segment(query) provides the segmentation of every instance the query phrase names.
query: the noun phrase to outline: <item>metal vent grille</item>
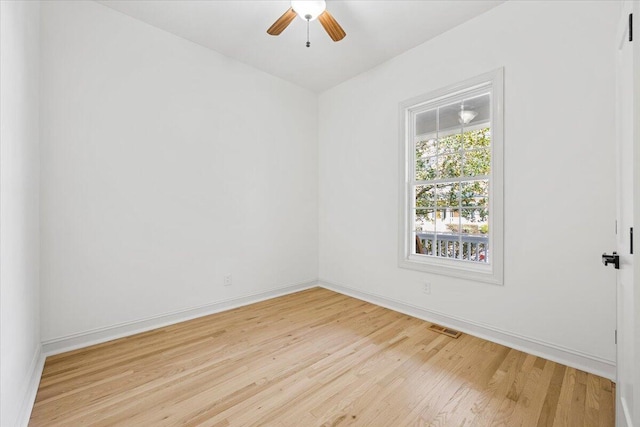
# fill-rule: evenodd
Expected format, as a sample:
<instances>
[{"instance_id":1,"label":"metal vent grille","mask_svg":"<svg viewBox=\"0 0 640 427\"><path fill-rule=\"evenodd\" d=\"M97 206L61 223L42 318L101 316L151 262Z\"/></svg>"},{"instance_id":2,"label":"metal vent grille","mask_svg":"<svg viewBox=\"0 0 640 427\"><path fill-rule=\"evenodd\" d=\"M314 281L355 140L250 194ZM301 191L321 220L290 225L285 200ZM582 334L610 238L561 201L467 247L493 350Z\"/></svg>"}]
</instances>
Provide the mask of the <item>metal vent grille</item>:
<instances>
[{"instance_id":1,"label":"metal vent grille","mask_svg":"<svg viewBox=\"0 0 640 427\"><path fill-rule=\"evenodd\" d=\"M457 338L461 336L463 334L460 332L440 325L434 324L433 324L428 328L431 330L448 336L453 338Z\"/></svg>"}]
</instances>

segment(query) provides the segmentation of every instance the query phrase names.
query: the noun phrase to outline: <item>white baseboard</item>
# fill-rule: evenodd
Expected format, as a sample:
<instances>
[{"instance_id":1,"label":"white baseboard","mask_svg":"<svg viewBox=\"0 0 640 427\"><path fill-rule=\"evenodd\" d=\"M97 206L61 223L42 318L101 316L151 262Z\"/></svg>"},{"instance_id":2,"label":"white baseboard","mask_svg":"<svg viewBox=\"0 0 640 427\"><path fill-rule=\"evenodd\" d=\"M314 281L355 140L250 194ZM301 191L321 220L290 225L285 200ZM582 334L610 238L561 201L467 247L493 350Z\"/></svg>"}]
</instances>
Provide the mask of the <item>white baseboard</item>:
<instances>
[{"instance_id":1,"label":"white baseboard","mask_svg":"<svg viewBox=\"0 0 640 427\"><path fill-rule=\"evenodd\" d=\"M38 345L29 368L30 376L28 382L23 390L22 395L21 406L18 413L18 418L15 424L16 426L25 427L28 425L38 389L44 366L45 358L41 345Z\"/></svg>"},{"instance_id":2,"label":"white baseboard","mask_svg":"<svg viewBox=\"0 0 640 427\"><path fill-rule=\"evenodd\" d=\"M57 354L105 342L143 332L208 315L236 308L318 286L316 281L302 283L280 287L265 291L220 301L213 303L138 320L118 324L44 341L42 345L42 351L45 356Z\"/></svg>"},{"instance_id":3,"label":"white baseboard","mask_svg":"<svg viewBox=\"0 0 640 427\"><path fill-rule=\"evenodd\" d=\"M410 304L379 295L362 291L343 285L320 279L318 283L321 287L362 300L428 321L433 322L500 344L584 371L598 375L615 381L616 375L615 362L550 343L502 330L489 325L483 324Z\"/></svg>"}]
</instances>

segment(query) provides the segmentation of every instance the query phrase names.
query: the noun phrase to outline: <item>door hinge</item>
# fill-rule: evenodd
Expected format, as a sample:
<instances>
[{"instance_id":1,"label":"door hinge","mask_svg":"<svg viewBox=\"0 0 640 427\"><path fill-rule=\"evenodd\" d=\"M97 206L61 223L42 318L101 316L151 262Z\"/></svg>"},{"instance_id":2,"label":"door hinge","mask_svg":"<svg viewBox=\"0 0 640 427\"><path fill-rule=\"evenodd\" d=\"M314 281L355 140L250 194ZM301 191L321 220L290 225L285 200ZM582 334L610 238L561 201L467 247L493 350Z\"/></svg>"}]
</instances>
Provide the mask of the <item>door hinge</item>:
<instances>
[{"instance_id":1,"label":"door hinge","mask_svg":"<svg viewBox=\"0 0 640 427\"><path fill-rule=\"evenodd\" d=\"M617 328L614 332L614 339L616 345L617 343Z\"/></svg>"},{"instance_id":2,"label":"door hinge","mask_svg":"<svg viewBox=\"0 0 640 427\"><path fill-rule=\"evenodd\" d=\"M628 27L629 33L629 42L632 42L633 40L633 13L630 13L629 16L629 29Z\"/></svg>"}]
</instances>

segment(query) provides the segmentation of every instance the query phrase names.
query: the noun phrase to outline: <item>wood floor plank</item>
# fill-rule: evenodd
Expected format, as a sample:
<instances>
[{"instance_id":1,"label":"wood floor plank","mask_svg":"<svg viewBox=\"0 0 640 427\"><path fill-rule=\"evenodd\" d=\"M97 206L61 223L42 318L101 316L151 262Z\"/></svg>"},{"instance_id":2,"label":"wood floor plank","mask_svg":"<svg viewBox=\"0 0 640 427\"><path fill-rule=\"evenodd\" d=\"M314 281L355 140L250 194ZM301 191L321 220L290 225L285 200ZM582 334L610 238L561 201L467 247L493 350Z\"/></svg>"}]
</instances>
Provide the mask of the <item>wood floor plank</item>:
<instances>
[{"instance_id":1,"label":"wood floor plank","mask_svg":"<svg viewBox=\"0 0 640 427\"><path fill-rule=\"evenodd\" d=\"M588 376L587 381L585 408L585 421L584 423L585 427L597 427L599 424L599 416L598 414L600 406L600 378L593 376Z\"/></svg>"},{"instance_id":2,"label":"wood floor plank","mask_svg":"<svg viewBox=\"0 0 640 427\"><path fill-rule=\"evenodd\" d=\"M516 375L514 381L504 397L500 406L496 412L490 425L502 426L506 426L510 427L512 418L515 418L514 414L522 393L537 358L532 355L526 355L524 361Z\"/></svg>"},{"instance_id":3,"label":"wood floor plank","mask_svg":"<svg viewBox=\"0 0 640 427\"><path fill-rule=\"evenodd\" d=\"M615 388L610 380L604 378L600 378L600 389L599 408L598 413L599 417L599 426L603 427L610 426L615 424L615 414L614 410L615 406Z\"/></svg>"},{"instance_id":4,"label":"wood floor plank","mask_svg":"<svg viewBox=\"0 0 640 427\"><path fill-rule=\"evenodd\" d=\"M498 410L508 391L511 387L526 358L526 354L515 350L510 350L506 359L491 379L487 387L479 398L475 403L472 412L476 415L468 421L470 421L469 425L489 425Z\"/></svg>"},{"instance_id":5,"label":"wood floor plank","mask_svg":"<svg viewBox=\"0 0 640 427\"><path fill-rule=\"evenodd\" d=\"M576 369L568 367L565 371L565 375L562 384L553 425L554 427L569 426L571 421L572 398L576 381Z\"/></svg>"},{"instance_id":6,"label":"wood floor plank","mask_svg":"<svg viewBox=\"0 0 640 427\"><path fill-rule=\"evenodd\" d=\"M554 364L554 371L549 386L546 391L544 403L537 421L537 427L552 426L553 424L556 413L558 401L560 394L566 369L565 365Z\"/></svg>"},{"instance_id":7,"label":"wood floor plank","mask_svg":"<svg viewBox=\"0 0 640 427\"><path fill-rule=\"evenodd\" d=\"M543 407L550 383L554 374L555 363L549 362L539 357L537 362L541 362L541 370L535 370L535 378L533 378L531 373L523 394L524 398L520 400L519 404L516 410L517 412L514 422L517 423L521 420L521 425L525 427L536 427Z\"/></svg>"},{"instance_id":8,"label":"wood floor plank","mask_svg":"<svg viewBox=\"0 0 640 427\"><path fill-rule=\"evenodd\" d=\"M429 330L430 323L324 289L316 288L47 358L29 426L240 426L510 426L613 426L615 386L608 380L464 334L456 340Z\"/></svg>"},{"instance_id":9,"label":"wood floor plank","mask_svg":"<svg viewBox=\"0 0 640 427\"><path fill-rule=\"evenodd\" d=\"M571 404L571 415L569 425L573 427L584 426L584 420L586 404L586 395L587 373L579 370L576 373L576 379Z\"/></svg>"}]
</instances>

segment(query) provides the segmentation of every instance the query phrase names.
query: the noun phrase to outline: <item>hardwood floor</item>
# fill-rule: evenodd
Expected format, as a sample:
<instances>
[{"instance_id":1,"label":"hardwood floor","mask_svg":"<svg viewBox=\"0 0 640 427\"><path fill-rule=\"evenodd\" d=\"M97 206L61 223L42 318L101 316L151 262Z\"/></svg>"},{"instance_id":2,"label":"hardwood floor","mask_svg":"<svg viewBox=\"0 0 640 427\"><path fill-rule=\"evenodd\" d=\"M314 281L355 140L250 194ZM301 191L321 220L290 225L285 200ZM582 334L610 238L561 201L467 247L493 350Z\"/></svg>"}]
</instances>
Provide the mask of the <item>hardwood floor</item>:
<instances>
[{"instance_id":1,"label":"hardwood floor","mask_svg":"<svg viewBox=\"0 0 640 427\"><path fill-rule=\"evenodd\" d=\"M464 334L456 340L429 330L424 321L333 292L317 288L48 358L47 359L29 426L302 426L529 426L614 426L614 387L609 380Z\"/></svg>"}]
</instances>

